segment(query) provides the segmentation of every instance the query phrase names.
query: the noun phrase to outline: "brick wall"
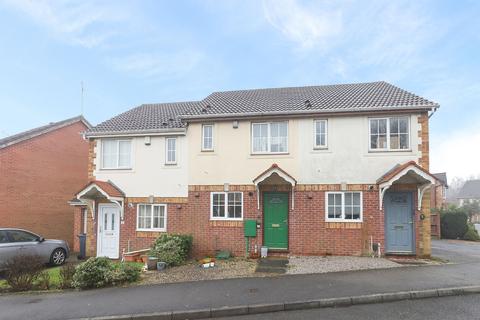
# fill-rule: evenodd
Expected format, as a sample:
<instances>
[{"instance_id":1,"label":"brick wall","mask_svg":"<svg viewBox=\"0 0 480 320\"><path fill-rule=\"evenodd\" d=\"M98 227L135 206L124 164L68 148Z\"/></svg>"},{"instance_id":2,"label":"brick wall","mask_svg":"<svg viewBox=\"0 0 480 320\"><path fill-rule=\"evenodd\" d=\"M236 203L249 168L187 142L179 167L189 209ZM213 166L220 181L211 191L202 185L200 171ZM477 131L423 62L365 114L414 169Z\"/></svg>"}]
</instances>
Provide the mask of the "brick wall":
<instances>
[{"instance_id":1,"label":"brick wall","mask_svg":"<svg viewBox=\"0 0 480 320\"><path fill-rule=\"evenodd\" d=\"M86 130L86 126L81 122L77 122L70 125L9 146L0 150L0 227L17 227L27 229L40 234L47 238L63 239L68 241L69 245L73 246L74 227L73 222L73 211L67 202L71 199L79 187L87 183L88 151L88 144L82 137L80 133Z\"/></svg>"},{"instance_id":2,"label":"brick wall","mask_svg":"<svg viewBox=\"0 0 480 320\"><path fill-rule=\"evenodd\" d=\"M291 192L289 196L289 254L300 255L363 255L369 253L370 241L381 244L382 253L385 247L384 224L384 211L379 209L379 194L376 186L366 185L348 185L346 190L363 192L363 221L359 223L349 222L325 222L325 191L340 190L340 185L298 185L295 192L295 208L291 207ZM239 257L245 255L245 241L243 229L243 221L210 221L210 191L223 191L223 186L190 186L188 198L155 198L154 203L167 203L167 233L192 234L194 239L193 248L194 257L214 254L218 250L228 250ZM148 203L148 198L127 198L125 206L125 220L121 223L120 238L120 252L148 248L160 233L154 232L136 231L136 212L138 203ZM254 219L261 223L261 228L257 230L257 237L250 240L250 252L254 253L255 245L258 251L263 243L263 204L260 197L260 211L257 206L257 193L253 185L230 185L230 191L242 191L244 202L244 219ZM391 191L413 191L415 210L415 234L417 255L426 256L430 255L429 234L429 216L424 220L420 220L420 214L425 210L417 211L416 189L414 185L393 185ZM96 244L96 220L92 221L89 213L88 253L95 256ZM277 191L288 191L288 189L276 187ZM260 193L273 189L263 187ZM430 201L424 196L424 205Z\"/></svg>"}]
</instances>

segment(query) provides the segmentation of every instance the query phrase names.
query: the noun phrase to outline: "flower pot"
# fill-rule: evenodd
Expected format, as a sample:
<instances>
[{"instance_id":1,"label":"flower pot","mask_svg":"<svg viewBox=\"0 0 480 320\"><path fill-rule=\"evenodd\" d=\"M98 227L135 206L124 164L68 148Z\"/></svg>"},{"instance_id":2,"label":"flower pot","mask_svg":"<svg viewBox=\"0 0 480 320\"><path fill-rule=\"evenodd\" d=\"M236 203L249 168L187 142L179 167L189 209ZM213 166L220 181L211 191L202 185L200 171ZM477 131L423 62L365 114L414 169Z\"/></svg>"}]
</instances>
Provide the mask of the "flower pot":
<instances>
[{"instance_id":1,"label":"flower pot","mask_svg":"<svg viewBox=\"0 0 480 320\"><path fill-rule=\"evenodd\" d=\"M162 271L166 269L167 266L165 262L157 262L157 269L158 271Z\"/></svg>"},{"instance_id":2,"label":"flower pot","mask_svg":"<svg viewBox=\"0 0 480 320\"><path fill-rule=\"evenodd\" d=\"M156 257L148 257L147 264L148 271L149 270L157 270L157 263L159 259Z\"/></svg>"}]
</instances>

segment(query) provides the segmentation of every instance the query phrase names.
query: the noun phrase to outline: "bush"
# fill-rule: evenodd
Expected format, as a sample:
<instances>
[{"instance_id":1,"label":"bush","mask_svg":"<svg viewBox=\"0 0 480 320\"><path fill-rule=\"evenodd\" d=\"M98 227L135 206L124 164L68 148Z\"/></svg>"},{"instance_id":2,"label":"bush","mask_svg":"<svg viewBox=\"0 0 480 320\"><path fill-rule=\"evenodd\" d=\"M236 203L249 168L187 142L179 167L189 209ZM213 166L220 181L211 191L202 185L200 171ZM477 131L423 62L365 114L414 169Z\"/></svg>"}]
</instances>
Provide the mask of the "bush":
<instances>
[{"instance_id":1,"label":"bush","mask_svg":"<svg viewBox=\"0 0 480 320\"><path fill-rule=\"evenodd\" d=\"M101 257L91 258L76 267L73 277L72 285L76 288L83 289L94 288L98 288L107 286L120 284L126 282L133 282L138 280L140 276L141 267L137 265L124 263L120 264L116 264L107 258Z\"/></svg>"},{"instance_id":2,"label":"bush","mask_svg":"<svg viewBox=\"0 0 480 320\"><path fill-rule=\"evenodd\" d=\"M51 277L49 272L47 271L49 270L45 270L40 273L37 278L37 283L41 290L49 290L50 288L50 283Z\"/></svg>"},{"instance_id":3,"label":"bush","mask_svg":"<svg viewBox=\"0 0 480 320\"><path fill-rule=\"evenodd\" d=\"M479 241L480 239L480 238L475 228L471 223L470 225L469 223L467 232L464 234L463 238L464 240L473 241Z\"/></svg>"},{"instance_id":4,"label":"bush","mask_svg":"<svg viewBox=\"0 0 480 320\"><path fill-rule=\"evenodd\" d=\"M165 262L169 266L181 265L186 261L189 256L191 250L193 239L190 235L163 234L157 238L152 247L148 255L159 258L160 261Z\"/></svg>"},{"instance_id":5,"label":"bush","mask_svg":"<svg viewBox=\"0 0 480 320\"><path fill-rule=\"evenodd\" d=\"M468 229L467 222L468 218L466 212L461 208L453 207L449 207L449 208L441 210L441 233L443 238L452 239L461 239Z\"/></svg>"},{"instance_id":6,"label":"bush","mask_svg":"<svg viewBox=\"0 0 480 320\"><path fill-rule=\"evenodd\" d=\"M75 273L75 267L72 263L68 263L64 265L60 268L59 276L60 274L60 286L63 290L64 289L72 288L72 285L73 277Z\"/></svg>"},{"instance_id":7,"label":"bush","mask_svg":"<svg viewBox=\"0 0 480 320\"><path fill-rule=\"evenodd\" d=\"M135 282L139 280L142 268L142 264L128 263L120 263L115 271L115 277L114 282L118 283L131 282Z\"/></svg>"},{"instance_id":8,"label":"bush","mask_svg":"<svg viewBox=\"0 0 480 320\"><path fill-rule=\"evenodd\" d=\"M44 264L41 258L37 256L27 255L19 255L12 258L5 263L2 267L6 269L5 274L5 278L8 284L12 289L14 291L24 291L33 289L34 281L38 278L44 267Z\"/></svg>"},{"instance_id":9,"label":"bush","mask_svg":"<svg viewBox=\"0 0 480 320\"><path fill-rule=\"evenodd\" d=\"M108 258L102 257L93 257L77 266L73 278L72 285L76 288L84 289L91 288L97 288L106 286L111 284L113 280L114 276L114 267L112 262Z\"/></svg>"}]
</instances>

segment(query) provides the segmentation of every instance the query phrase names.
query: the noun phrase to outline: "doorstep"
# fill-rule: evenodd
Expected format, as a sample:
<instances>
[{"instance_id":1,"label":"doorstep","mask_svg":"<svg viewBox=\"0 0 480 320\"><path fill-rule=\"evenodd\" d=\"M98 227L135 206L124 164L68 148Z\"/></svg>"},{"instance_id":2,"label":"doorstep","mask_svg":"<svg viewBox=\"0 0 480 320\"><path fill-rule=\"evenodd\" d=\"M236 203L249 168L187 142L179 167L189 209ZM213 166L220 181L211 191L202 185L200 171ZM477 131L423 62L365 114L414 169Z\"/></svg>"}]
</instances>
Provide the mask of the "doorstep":
<instances>
[{"instance_id":1,"label":"doorstep","mask_svg":"<svg viewBox=\"0 0 480 320\"><path fill-rule=\"evenodd\" d=\"M268 257L266 258L262 258L258 260L257 265L255 272L258 273L266 273L285 274L287 270L289 260L285 257Z\"/></svg>"}]
</instances>

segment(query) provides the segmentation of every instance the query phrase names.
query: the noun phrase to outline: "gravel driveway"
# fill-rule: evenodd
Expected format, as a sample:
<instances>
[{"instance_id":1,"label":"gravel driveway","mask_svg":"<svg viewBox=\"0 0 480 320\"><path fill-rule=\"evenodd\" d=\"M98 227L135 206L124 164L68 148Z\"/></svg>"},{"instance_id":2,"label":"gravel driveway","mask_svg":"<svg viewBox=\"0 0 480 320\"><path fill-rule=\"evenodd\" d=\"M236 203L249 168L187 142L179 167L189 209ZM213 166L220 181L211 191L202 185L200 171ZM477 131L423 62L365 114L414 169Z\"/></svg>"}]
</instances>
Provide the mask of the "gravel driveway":
<instances>
[{"instance_id":1,"label":"gravel driveway","mask_svg":"<svg viewBox=\"0 0 480 320\"><path fill-rule=\"evenodd\" d=\"M290 256L288 265L287 274L300 274L323 273L343 271L391 268L403 266L402 265L383 258L358 257L342 256Z\"/></svg>"}]
</instances>

